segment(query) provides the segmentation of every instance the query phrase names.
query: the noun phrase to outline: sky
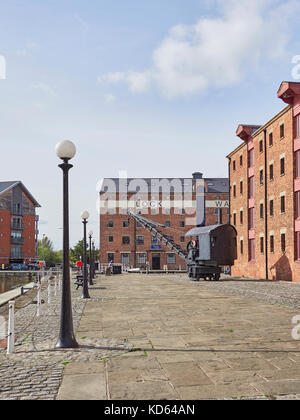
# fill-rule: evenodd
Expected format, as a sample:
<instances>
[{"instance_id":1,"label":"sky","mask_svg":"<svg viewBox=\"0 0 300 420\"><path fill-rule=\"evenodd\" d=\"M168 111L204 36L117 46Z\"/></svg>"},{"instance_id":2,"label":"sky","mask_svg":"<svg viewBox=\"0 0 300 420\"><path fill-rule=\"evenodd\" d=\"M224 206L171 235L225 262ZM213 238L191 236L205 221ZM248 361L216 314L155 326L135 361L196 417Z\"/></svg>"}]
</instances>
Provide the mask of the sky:
<instances>
[{"instance_id":1,"label":"sky","mask_svg":"<svg viewBox=\"0 0 300 420\"><path fill-rule=\"evenodd\" d=\"M283 79L300 81L300 33L297 26L300 19L300 0L88 0L0 0L0 181L21 180L40 204L40 238L45 233L59 250L62 246L62 176L55 150L56 143L68 139L75 143L77 151L70 174L70 242L73 247L82 237L81 211L88 210L90 214L89 226L99 244L99 219L96 206L98 181L103 178L118 177L120 171L127 171L129 177L188 178L196 171L201 171L205 177L227 177L227 155L241 143L234 133L239 123L263 124L285 106L275 95Z\"/></svg>"}]
</instances>

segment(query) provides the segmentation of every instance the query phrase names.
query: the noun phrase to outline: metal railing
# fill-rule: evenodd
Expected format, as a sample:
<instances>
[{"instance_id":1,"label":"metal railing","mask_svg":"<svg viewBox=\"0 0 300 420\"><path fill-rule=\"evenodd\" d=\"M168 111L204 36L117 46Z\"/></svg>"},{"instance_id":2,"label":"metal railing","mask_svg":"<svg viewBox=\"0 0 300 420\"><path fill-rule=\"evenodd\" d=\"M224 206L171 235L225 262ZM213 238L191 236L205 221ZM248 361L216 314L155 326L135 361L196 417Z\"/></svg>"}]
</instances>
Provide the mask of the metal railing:
<instances>
[{"instance_id":1,"label":"metal railing","mask_svg":"<svg viewBox=\"0 0 300 420\"><path fill-rule=\"evenodd\" d=\"M25 240L24 237L11 237L11 244L16 245L24 245Z\"/></svg>"}]
</instances>

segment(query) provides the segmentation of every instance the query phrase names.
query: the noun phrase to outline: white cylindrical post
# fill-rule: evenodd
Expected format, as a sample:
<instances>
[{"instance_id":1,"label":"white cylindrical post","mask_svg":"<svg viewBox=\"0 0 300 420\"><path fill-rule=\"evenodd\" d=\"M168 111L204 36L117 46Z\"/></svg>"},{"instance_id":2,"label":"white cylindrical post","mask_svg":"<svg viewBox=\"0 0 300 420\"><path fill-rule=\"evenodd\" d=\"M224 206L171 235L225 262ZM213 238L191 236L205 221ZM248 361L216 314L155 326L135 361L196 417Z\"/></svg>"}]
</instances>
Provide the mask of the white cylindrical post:
<instances>
[{"instance_id":1,"label":"white cylindrical post","mask_svg":"<svg viewBox=\"0 0 300 420\"><path fill-rule=\"evenodd\" d=\"M51 281L52 280L48 279L48 304L51 304Z\"/></svg>"},{"instance_id":2,"label":"white cylindrical post","mask_svg":"<svg viewBox=\"0 0 300 420\"><path fill-rule=\"evenodd\" d=\"M8 335L7 350L7 354L13 354L14 352L15 335L14 320L14 311L15 303L14 301L10 301L9 304L9 311L8 330Z\"/></svg>"},{"instance_id":3,"label":"white cylindrical post","mask_svg":"<svg viewBox=\"0 0 300 420\"><path fill-rule=\"evenodd\" d=\"M57 295L57 276L56 274L55 278L54 293L55 298Z\"/></svg>"},{"instance_id":4,"label":"white cylindrical post","mask_svg":"<svg viewBox=\"0 0 300 420\"><path fill-rule=\"evenodd\" d=\"M39 281L38 285L37 302L37 316L38 318L41 314L41 285Z\"/></svg>"},{"instance_id":5,"label":"white cylindrical post","mask_svg":"<svg viewBox=\"0 0 300 420\"><path fill-rule=\"evenodd\" d=\"M61 292L62 283L61 282L61 276L59 272L58 276L59 286L59 291Z\"/></svg>"}]
</instances>

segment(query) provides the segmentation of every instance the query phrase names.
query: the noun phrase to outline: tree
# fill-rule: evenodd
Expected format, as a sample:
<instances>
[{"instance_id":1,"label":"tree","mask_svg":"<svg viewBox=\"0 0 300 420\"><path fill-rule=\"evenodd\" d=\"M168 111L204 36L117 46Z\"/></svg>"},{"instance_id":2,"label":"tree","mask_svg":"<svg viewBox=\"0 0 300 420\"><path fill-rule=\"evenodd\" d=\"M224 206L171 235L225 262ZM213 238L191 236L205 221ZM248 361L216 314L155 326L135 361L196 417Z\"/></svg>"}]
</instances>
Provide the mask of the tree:
<instances>
[{"instance_id":1,"label":"tree","mask_svg":"<svg viewBox=\"0 0 300 420\"><path fill-rule=\"evenodd\" d=\"M54 266L57 264L62 263L62 252L60 251L54 251L52 242L49 238L45 236L42 240L39 241L38 248L38 257L40 261L45 261L47 266Z\"/></svg>"},{"instance_id":2,"label":"tree","mask_svg":"<svg viewBox=\"0 0 300 420\"><path fill-rule=\"evenodd\" d=\"M84 251L84 241L82 238L75 246L75 247L70 249L70 260L74 263L76 263L78 261L83 259ZM87 251L89 248L89 246L87 242Z\"/></svg>"}]
</instances>

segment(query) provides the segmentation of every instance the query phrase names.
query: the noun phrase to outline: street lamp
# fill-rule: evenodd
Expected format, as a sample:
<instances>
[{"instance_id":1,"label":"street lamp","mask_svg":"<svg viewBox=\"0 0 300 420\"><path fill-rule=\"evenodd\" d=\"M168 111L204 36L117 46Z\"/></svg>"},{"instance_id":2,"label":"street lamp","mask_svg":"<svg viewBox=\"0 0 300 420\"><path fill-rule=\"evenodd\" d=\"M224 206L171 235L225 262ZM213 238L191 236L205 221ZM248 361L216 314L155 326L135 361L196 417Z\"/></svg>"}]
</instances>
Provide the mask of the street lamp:
<instances>
[{"instance_id":1,"label":"street lamp","mask_svg":"<svg viewBox=\"0 0 300 420\"><path fill-rule=\"evenodd\" d=\"M87 268L87 252L86 245L87 241L86 226L88 222L87 221L89 217L89 213L87 211L83 211L85 212L82 212L81 217L83 221L84 231L84 254L83 258L84 262L83 277L83 294L82 298L85 299L90 299L88 288Z\"/></svg>"},{"instance_id":2,"label":"street lamp","mask_svg":"<svg viewBox=\"0 0 300 420\"><path fill-rule=\"evenodd\" d=\"M57 348L77 348L79 347L76 341L73 328L72 306L71 299L70 274L69 247L69 178L68 174L73 165L69 164L69 160L75 156L76 152L76 146L70 141L64 141L56 145L56 155L64 162L59 166L63 172L63 266L62 289L61 314L60 325L60 332L56 347Z\"/></svg>"},{"instance_id":3,"label":"street lamp","mask_svg":"<svg viewBox=\"0 0 300 420\"><path fill-rule=\"evenodd\" d=\"M89 285L91 286L93 285L92 270L92 241L93 231L89 231Z\"/></svg>"}]
</instances>

